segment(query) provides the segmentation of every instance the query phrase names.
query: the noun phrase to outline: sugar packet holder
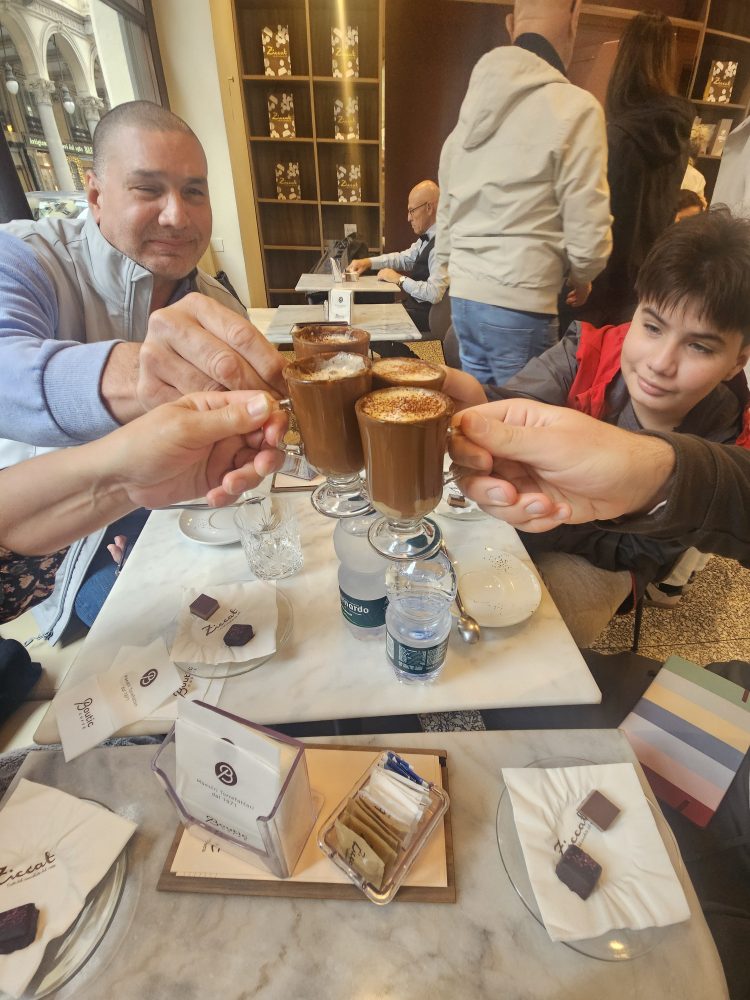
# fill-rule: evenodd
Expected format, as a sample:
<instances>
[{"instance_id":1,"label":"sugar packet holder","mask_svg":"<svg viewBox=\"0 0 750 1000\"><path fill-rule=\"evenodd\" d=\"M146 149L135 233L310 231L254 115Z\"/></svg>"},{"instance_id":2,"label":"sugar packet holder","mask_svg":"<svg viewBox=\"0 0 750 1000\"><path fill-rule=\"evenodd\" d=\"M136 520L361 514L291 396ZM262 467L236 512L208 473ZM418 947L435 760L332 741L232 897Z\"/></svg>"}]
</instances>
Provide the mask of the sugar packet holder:
<instances>
[{"instance_id":1,"label":"sugar packet holder","mask_svg":"<svg viewBox=\"0 0 750 1000\"><path fill-rule=\"evenodd\" d=\"M367 785L376 769L385 769L391 752L385 751L371 766L320 827L317 844L321 850L363 893L369 900L379 905L387 904L393 899L414 863L449 807L450 801L446 791L430 782L425 782L421 787L430 799L418 823L399 846L396 859L390 866L386 866L383 880L379 888L349 864L339 848L336 832L336 825L351 803Z\"/></svg>"},{"instance_id":2,"label":"sugar packet holder","mask_svg":"<svg viewBox=\"0 0 750 1000\"><path fill-rule=\"evenodd\" d=\"M276 877L283 879L291 876L315 824L320 807L319 798L310 787L304 744L275 731L255 724L219 709L214 709L229 718L264 734L295 749L295 756L271 811L266 817L257 817L257 825L265 850L259 850L223 830L192 815L177 792L175 730L173 726L152 761L151 768L171 801L181 821L189 833L203 841L217 841L225 852L244 861L263 864Z\"/></svg>"}]
</instances>

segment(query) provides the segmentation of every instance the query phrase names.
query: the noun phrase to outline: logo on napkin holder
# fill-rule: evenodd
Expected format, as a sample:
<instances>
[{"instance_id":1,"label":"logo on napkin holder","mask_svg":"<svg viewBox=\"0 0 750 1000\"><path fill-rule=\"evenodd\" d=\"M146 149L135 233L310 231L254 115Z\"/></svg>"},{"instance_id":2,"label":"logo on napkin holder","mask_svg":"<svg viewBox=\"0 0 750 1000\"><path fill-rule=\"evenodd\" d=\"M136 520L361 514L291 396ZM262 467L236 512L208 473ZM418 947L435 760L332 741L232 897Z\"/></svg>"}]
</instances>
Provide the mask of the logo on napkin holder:
<instances>
[{"instance_id":1,"label":"logo on napkin holder","mask_svg":"<svg viewBox=\"0 0 750 1000\"><path fill-rule=\"evenodd\" d=\"M220 782L229 786L233 786L237 784L237 776L233 768L228 763L219 761L215 766L215 773Z\"/></svg>"},{"instance_id":2,"label":"logo on napkin holder","mask_svg":"<svg viewBox=\"0 0 750 1000\"><path fill-rule=\"evenodd\" d=\"M151 668L142 675L139 682L141 687L148 687L158 678L158 670Z\"/></svg>"}]
</instances>

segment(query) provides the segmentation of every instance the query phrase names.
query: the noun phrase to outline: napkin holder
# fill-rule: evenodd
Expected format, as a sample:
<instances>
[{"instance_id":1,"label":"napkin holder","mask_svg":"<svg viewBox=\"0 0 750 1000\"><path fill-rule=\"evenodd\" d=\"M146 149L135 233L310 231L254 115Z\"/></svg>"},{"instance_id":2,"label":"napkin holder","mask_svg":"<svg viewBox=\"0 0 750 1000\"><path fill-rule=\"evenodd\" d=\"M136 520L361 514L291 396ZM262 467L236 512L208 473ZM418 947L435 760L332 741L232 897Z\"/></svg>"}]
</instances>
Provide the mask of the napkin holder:
<instances>
[{"instance_id":1,"label":"napkin holder","mask_svg":"<svg viewBox=\"0 0 750 1000\"><path fill-rule=\"evenodd\" d=\"M295 756L273 807L267 816L257 818L257 825L265 850L260 850L193 816L176 790L176 760L175 727L171 729L152 761L151 767L173 805L183 825L192 835L205 842L217 842L222 850L242 860L261 864L281 880L291 876L317 819L321 803L310 787L304 744L282 734L224 712L232 719L295 749Z\"/></svg>"}]
</instances>

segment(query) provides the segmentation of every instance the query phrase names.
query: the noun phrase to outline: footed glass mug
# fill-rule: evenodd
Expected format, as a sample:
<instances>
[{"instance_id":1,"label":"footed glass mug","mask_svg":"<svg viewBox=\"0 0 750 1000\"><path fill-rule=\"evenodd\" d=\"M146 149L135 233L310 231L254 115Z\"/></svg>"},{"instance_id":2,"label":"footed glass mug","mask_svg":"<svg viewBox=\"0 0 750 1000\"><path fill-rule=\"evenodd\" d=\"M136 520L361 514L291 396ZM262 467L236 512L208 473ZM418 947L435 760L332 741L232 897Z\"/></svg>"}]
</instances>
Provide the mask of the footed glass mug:
<instances>
[{"instance_id":1,"label":"footed glass mug","mask_svg":"<svg viewBox=\"0 0 750 1000\"><path fill-rule=\"evenodd\" d=\"M342 324L314 323L312 324L295 324L291 330L292 341L296 360L301 361L321 353L344 352L360 354L369 358L370 335L366 330Z\"/></svg>"},{"instance_id":2,"label":"footed glass mug","mask_svg":"<svg viewBox=\"0 0 750 1000\"><path fill-rule=\"evenodd\" d=\"M310 465L326 476L326 482L317 487L310 498L317 512L333 518L353 517L368 512L371 508L360 473L364 463L362 445L355 410L356 401L371 389L371 363L368 357L348 352L321 353L305 360L290 363L284 371L290 401L282 401L282 406L294 412L302 439L305 456Z\"/></svg>"},{"instance_id":3,"label":"footed glass mug","mask_svg":"<svg viewBox=\"0 0 750 1000\"><path fill-rule=\"evenodd\" d=\"M393 560L412 560L429 557L439 550L442 536L437 524L426 517L439 504L444 485L468 471L454 467L449 474L442 471L453 408L452 399L437 390L403 386L395 386L368 393L357 400L356 411L363 445L368 495L372 506L383 515L371 525L368 535L369 542L382 555Z\"/></svg>"}]
</instances>

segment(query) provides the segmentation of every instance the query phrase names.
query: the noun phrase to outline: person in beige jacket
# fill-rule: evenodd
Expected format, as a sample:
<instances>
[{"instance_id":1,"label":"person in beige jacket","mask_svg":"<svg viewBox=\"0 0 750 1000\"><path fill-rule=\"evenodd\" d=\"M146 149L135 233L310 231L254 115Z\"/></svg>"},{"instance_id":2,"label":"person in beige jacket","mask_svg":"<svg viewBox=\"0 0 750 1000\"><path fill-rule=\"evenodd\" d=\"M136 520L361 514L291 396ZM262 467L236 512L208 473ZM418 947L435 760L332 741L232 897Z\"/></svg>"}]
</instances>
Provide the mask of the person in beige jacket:
<instances>
[{"instance_id":1,"label":"person in beige jacket","mask_svg":"<svg viewBox=\"0 0 750 1000\"><path fill-rule=\"evenodd\" d=\"M557 297L567 277L571 304L583 305L594 277L604 268L611 249L607 154L603 109L593 96L569 83L564 70L571 57L581 2L568 0L518 0L507 22L513 45L496 48L482 57L474 69L455 129L443 145L439 172L440 202L437 220L436 254L449 270L453 324L459 340L462 367L482 381L500 385L555 342L557 335Z\"/></svg>"}]
</instances>

